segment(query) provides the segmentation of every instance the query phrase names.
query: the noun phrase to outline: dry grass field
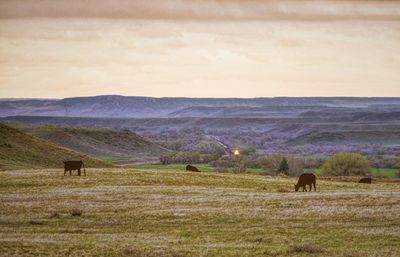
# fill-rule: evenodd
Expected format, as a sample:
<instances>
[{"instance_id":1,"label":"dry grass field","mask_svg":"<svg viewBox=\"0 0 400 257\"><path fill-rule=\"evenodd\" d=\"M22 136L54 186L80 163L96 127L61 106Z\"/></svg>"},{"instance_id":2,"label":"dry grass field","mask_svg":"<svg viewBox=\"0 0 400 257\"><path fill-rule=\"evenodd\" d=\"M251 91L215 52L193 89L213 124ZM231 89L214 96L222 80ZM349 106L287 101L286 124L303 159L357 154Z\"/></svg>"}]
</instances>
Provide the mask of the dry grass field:
<instances>
[{"instance_id":1,"label":"dry grass field","mask_svg":"<svg viewBox=\"0 0 400 257\"><path fill-rule=\"evenodd\" d=\"M245 174L191 173L186 172L128 169L87 169L87 177L63 176L63 170L17 170L0 172L0 256L203 256L341 256L345 257L370 256L400 256L400 184L393 180L381 181L371 185L323 180L317 180L317 192L293 192L294 179Z\"/></svg>"}]
</instances>

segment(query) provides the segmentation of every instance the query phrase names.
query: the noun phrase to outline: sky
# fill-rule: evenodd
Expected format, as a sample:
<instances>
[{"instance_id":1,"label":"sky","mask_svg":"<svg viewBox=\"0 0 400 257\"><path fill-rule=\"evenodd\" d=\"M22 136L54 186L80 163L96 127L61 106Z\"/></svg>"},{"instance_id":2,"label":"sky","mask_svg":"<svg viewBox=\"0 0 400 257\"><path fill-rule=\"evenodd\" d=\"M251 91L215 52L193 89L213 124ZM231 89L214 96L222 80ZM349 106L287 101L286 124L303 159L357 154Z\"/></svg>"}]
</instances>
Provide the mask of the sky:
<instances>
[{"instance_id":1,"label":"sky","mask_svg":"<svg viewBox=\"0 0 400 257\"><path fill-rule=\"evenodd\" d=\"M400 1L348 0L295 0L92 0L0 0L0 98L57 98L113 94L136 96L237 97L312 96L375 96L400 97Z\"/></svg>"}]
</instances>

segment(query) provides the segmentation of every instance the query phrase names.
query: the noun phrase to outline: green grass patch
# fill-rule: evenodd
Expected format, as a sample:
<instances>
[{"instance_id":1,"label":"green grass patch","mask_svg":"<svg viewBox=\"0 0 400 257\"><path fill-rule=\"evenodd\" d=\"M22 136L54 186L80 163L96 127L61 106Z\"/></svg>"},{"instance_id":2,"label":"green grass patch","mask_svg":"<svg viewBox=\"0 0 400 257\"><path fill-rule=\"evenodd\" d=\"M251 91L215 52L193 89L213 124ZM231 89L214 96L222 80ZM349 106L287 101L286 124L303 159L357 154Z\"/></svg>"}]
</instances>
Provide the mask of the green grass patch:
<instances>
[{"instance_id":1,"label":"green grass patch","mask_svg":"<svg viewBox=\"0 0 400 257\"><path fill-rule=\"evenodd\" d=\"M185 168L187 164L170 164L166 165L160 164L141 164L137 165L132 165L131 167L135 169L150 170L159 170L161 171L166 170L166 171L170 170L185 171ZM194 164L194 166L195 166L202 171L207 172L213 172L215 168L208 164ZM264 172L264 170L260 168L248 168L245 173L248 173L259 174Z\"/></svg>"},{"instance_id":2,"label":"green grass patch","mask_svg":"<svg viewBox=\"0 0 400 257\"><path fill-rule=\"evenodd\" d=\"M375 176L381 176L391 178L395 178L397 175L399 171L400 170L395 169L391 169L385 168L382 169L372 168L372 175ZM321 169L317 168L319 169L305 169L305 172L311 172L316 174L317 175L321 175Z\"/></svg>"},{"instance_id":3,"label":"green grass patch","mask_svg":"<svg viewBox=\"0 0 400 257\"><path fill-rule=\"evenodd\" d=\"M164 171L162 170L169 171L173 170L176 171L185 171L187 164L170 164L166 165L160 164L141 164L137 165L133 165L130 167L134 169L145 170L157 170ZM201 171L206 172L210 172L215 171L213 167L207 164L192 164L195 166Z\"/></svg>"},{"instance_id":4,"label":"green grass patch","mask_svg":"<svg viewBox=\"0 0 400 257\"><path fill-rule=\"evenodd\" d=\"M164 171L162 170L169 171L174 170L181 171L185 171L186 164L170 164L166 165L160 164L140 164L136 165L129 166L134 169L149 170L157 170ZM395 178L398 171L397 169L380 169L379 171L375 168L373 168L372 171L373 176L381 176L391 178ZM195 164L194 166L198 167L201 171L210 172L214 171L214 167L207 164ZM247 168L245 173L256 174L261 174L265 173L265 170L261 168ZM310 173L314 173L317 175L321 175L321 169L304 169L304 172Z\"/></svg>"},{"instance_id":5,"label":"green grass patch","mask_svg":"<svg viewBox=\"0 0 400 257\"><path fill-rule=\"evenodd\" d=\"M128 157L122 157L106 156L96 156L97 159L108 162L108 163L121 162L128 161L131 159Z\"/></svg>"}]
</instances>

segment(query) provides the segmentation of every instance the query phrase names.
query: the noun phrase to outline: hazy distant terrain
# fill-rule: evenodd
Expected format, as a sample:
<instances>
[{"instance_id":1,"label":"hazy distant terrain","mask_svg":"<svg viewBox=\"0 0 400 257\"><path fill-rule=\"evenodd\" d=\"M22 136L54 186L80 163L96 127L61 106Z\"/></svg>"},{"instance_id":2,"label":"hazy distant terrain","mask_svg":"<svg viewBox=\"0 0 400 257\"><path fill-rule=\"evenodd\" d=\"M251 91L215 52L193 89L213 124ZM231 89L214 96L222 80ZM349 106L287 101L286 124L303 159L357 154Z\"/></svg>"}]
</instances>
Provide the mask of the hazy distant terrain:
<instances>
[{"instance_id":1,"label":"hazy distant terrain","mask_svg":"<svg viewBox=\"0 0 400 257\"><path fill-rule=\"evenodd\" d=\"M323 98L314 97L308 98L257 98L251 99L229 98L162 98L111 96L98 96L94 97L83 97L58 100L0 100L0 115L2 120L30 124L50 124L62 127L105 128L117 130L127 130L138 133L166 147L174 144L173 150L196 150L199 144L217 140L230 147L252 147L265 152L289 152L307 155L326 155L339 151L355 151L367 155L383 151L385 155L397 155L400 151L400 98L357 98L345 97Z\"/></svg>"},{"instance_id":2,"label":"hazy distant terrain","mask_svg":"<svg viewBox=\"0 0 400 257\"><path fill-rule=\"evenodd\" d=\"M322 98L314 97L286 98L288 97L274 98L169 98L135 97L129 97L114 95L107 96L80 97L57 100L37 100L33 99L25 100L0 99L0 116L58 116L81 117L121 117L125 118L172 117L276 117L298 117L323 115L326 119L328 115L342 116L350 119L361 119L363 114L372 113L378 114L383 113L397 113L396 118L400 118L400 98L362 98L340 97Z\"/></svg>"}]
</instances>

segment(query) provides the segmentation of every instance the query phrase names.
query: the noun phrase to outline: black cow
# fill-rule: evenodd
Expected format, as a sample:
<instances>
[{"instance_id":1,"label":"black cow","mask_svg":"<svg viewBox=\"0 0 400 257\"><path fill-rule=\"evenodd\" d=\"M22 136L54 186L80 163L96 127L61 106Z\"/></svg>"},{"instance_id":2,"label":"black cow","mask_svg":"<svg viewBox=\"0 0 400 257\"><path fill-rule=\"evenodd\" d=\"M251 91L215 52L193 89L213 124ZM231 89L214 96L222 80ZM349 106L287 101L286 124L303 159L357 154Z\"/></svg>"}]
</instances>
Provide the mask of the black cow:
<instances>
[{"instance_id":1,"label":"black cow","mask_svg":"<svg viewBox=\"0 0 400 257\"><path fill-rule=\"evenodd\" d=\"M365 178L361 178L358 183L362 183L371 184L372 182L372 178L371 177L367 177Z\"/></svg>"},{"instance_id":2,"label":"black cow","mask_svg":"<svg viewBox=\"0 0 400 257\"><path fill-rule=\"evenodd\" d=\"M201 171L196 167L191 165L187 165L186 167L186 171L190 171L199 172Z\"/></svg>"},{"instance_id":3,"label":"black cow","mask_svg":"<svg viewBox=\"0 0 400 257\"><path fill-rule=\"evenodd\" d=\"M78 172L78 176L82 175L81 174L81 169L83 166L84 174L85 175L86 175L84 163L81 160L77 161L64 161L64 176L68 170L71 176L71 170L77 170Z\"/></svg>"},{"instance_id":4,"label":"black cow","mask_svg":"<svg viewBox=\"0 0 400 257\"><path fill-rule=\"evenodd\" d=\"M314 174L308 173L303 173L299 178L297 184L295 184L295 189L296 193L298 191L300 187L303 187L303 192L306 191L306 185L309 185L309 191L313 190L312 189L312 184L314 187L314 191L316 191L316 177Z\"/></svg>"}]
</instances>

